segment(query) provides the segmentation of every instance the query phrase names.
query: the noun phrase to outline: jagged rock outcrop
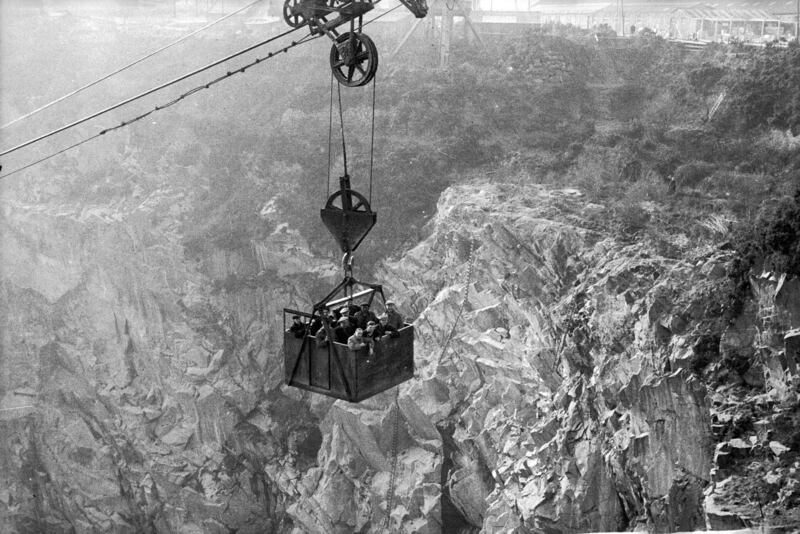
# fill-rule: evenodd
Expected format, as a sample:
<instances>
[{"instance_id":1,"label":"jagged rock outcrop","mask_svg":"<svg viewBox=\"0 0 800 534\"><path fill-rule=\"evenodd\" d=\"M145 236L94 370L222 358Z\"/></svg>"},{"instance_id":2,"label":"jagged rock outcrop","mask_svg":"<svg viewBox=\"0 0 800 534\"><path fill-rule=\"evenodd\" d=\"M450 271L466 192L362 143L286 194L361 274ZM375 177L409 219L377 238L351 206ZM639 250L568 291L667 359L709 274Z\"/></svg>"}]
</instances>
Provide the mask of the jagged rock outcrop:
<instances>
[{"instance_id":1,"label":"jagged rock outcrop","mask_svg":"<svg viewBox=\"0 0 800 534\"><path fill-rule=\"evenodd\" d=\"M283 378L276 352L281 338L279 309L308 300L308 277L325 284L336 271L327 261L312 258L299 236L282 227L244 253L218 252L199 264L188 261L181 245L180 216L192 202L192 191L175 184L137 198L120 199L114 206L59 202L31 204L9 201L4 204L2 241L11 247L3 262L3 372L0 387L3 506L1 531L227 532L231 528L252 532L280 528L287 504L264 465L292 458L303 467L314 462L322 436L307 406L274 393ZM285 273L276 285L272 264L290 265L292 260L303 262L303 274ZM278 407L298 417L288 418ZM292 450L289 443L303 442Z\"/></svg>"},{"instance_id":2,"label":"jagged rock outcrop","mask_svg":"<svg viewBox=\"0 0 800 534\"><path fill-rule=\"evenodd\" d=\"M731 293L727 273L732 254L720 248L682 261L660 256L645 244L622 245L583 227L594 207L583 202L578 191L491 184L453 187L442 196L437 214L429 226L430 237L385 271L407 309L420 310L418 363L420 379L409 391L444 435L451 435L443 491L467 523L488 532L504 529L527 531L621 530L639 527L660 530L681 530L782 521L739 508L727 524L713 502L720 490L714 476L719 456L714 426L720 394L731 380L760 383L767 368L789 369L791 358L733 368L726 361L756 360L755 330L761 326L752 314L743 314L732 322L725 299ZM793 378L778 370L768 396L782 396L786 409L797 404L796 393L785 393ZM775 482L797 461L794 456L763 464ZM790 306L778 304L791 298L772 298L785 320L783 331L795 325ZM772 345L761 348L777 358L781 347ZM455 325L455 335L448 345L449 329ZM777 430L775 419L761 423ZM465 476L477 480L467 490ZM777 504L764 493L761 502Z\"/></svg>"},{"instance_id":3,"label":"jagged rock outcrop","mask_svg":"<svg viewBox=\"0 0 800 534\"><path fill-rule=\"evenodd\" d=\"M798 497L797 370L798 282L778 276L755 279L739 313L728 305L730 252L721 247L681 260L661 256L646 243L620 243L597 232L590 222L598 211L577 190L478 182L446 190L420 244L376 274L417 329L415 379L356 406L282 386L281 307L304 307L339 276L331 262L314 258L298 234L284 224L243 250L217 249L195 261L183 254L179 218L192 193L167 189L111 208L81 205L5 203L3 237L15 261L3 261L2 375L0 385L0 531L225 532L446 532L458 528L484 531L551 532L634 529L679 530L793 521Z\"/></svg>"}]
</instances>

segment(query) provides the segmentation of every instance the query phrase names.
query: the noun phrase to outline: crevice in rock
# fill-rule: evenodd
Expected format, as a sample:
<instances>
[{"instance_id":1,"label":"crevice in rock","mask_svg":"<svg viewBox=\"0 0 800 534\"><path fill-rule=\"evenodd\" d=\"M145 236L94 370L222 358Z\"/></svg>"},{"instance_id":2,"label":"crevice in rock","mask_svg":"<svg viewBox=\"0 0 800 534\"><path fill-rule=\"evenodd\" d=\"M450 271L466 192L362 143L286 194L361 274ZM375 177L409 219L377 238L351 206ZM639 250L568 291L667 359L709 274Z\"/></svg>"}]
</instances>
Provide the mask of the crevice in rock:
<instances>
[{"instance_id":1,"label":"crevice in rock","mask_svg":"<svg viewBox=\"0 0 800 534\"><path fill-rule=\"evenodd\" d=\"M446 534L476 534L480 532L480 528L470 523L462 514L452 501L448 482L458 466L452 457L459 452L458 446L453 439L454 425L451 421L444 421L436 426L442 438L443 460L441 470L441 506L442 532Z\"/></svg>"}]
</instances>

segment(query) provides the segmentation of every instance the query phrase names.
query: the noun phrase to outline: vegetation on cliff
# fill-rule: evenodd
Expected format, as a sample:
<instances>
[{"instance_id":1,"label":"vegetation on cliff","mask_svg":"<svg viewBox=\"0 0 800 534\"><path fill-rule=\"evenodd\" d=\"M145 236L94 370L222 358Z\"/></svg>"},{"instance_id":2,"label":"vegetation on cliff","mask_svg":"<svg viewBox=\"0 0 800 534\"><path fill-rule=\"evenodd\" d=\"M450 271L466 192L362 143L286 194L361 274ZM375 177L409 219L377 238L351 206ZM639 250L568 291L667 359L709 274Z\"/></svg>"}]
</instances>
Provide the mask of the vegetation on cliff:
<instances>
[{"instance_id":1,"label":"vegetation on cliff","mask_svg":"<svg viewBox=\"0 0 800 534\"><path fill-rule=\"evenodd\" d=\"M768 338L748 281L764 269L799 274L797 97L789 89L798 76L797 49L754 51L713 46L693 55L653 36L602 42L572 28L549 34L530 32L453 50L449 69L427 68L423 43L383 62L378 76L373 203L380 222L359 252L359 272L395 263L398 294L426 316L417 324L429 368L402 400L409 431L404 503L421 523L451 496L465 523L494 515L530 525L693 528L702 520L701 497L716 462L722 479L755 457L761 462L753 475L768 511L791 510L798 496L783 480L797 469L796 403L764 380L783 381L776 340ZM81 493L93 483L45 472L78 443L77 463L119 478L121 504L104 505L103 496L114 493L114 477L90 499L104 524L185 521L174 503L188 503L192 520L286 529L307 520L311 532L323 506L348 530L369 529L382 504L385 444L390 412L377 409L366 426L359 408L337 408L281 390L278 317L282 305L307 302L331 274L338 255L316 214L341 170L337 122L328 138L330 92L326 45L302 47L213 89L8 180L7 248L22 258L1 287L20 304L7 345L17 367L2 379L25 395L39 395L50 429L84 420L55 452L39 446L56 439L20 418L2 445L13 459L14 499L51 487L64 526L83 508L52 481ZM4 114L19 114L119 65L119 58L101 53L91 35L134 58L175 36L166 28L123 27L112 21L35 19L3 36L12 77L2 76ZM8 145L81 115L264 37L244 28L200 43L189 53L158 64L6 133ZM372 88L343 92L349 166L357 189L367 193ZM439 341L462 307L460 271L470 259L476 267L464 318L469 333L452 340L461 352L439 353ZM115 450L121 443L140 454L123 469L107 469L100 442ZM748 479L742 477L726 502L747 502ZM27 499L20 515L41 520L40 500ZM22 45L33 43L42 62L29 69ZM62 394L77 374L90 376L72 396ZM692 399L678 411L657 404L662 399ZM676 458L696 463L676 483ZM685 439L688 419L707 441ZM711 431L716 442L737 450L710 453ZM293 231L298 229L315 250L315 259ZM496 495L487 511L488 493L509 490L509 499ZM28 156L45 155L54 145L24 152ZM665 475L646 472L657 458ZM30 284L39 275L58 284ZM691 454L679 454L684 441L691 441ZM768 440L796 448L790 454ZM126 455L110 455L119 468Z\"/></svg>"},{"instance_id":2,"label":"vegetation on cliff","mask_svg":"<svg viewBox=\"0 0 800 534\"><path fill-rule=\"evenodd\" d=\"M610 46L570 28L551 35L527 32L481 46L464 44L453 52L449 69L435 70L416 65L426 52L423 46L411 47L382 70L377 89L373 200L380 222L362 248L362 269L415 243L441 192L448 185L486 174L499 181L535 182L577 187L602 208L591 223L628 238L645 239L669 255L725 240L734 222L752 226L757 214L793 194L800 161L797 138L799 49L754 51L709 47L702 53L688 54L660 38L646 36ZM335 253L330 238L313 215L341 171L340 137L335 122L330 146L327 132L330 97L324 56L319 48L299 49L270 63L269 71L250 71L153 118L152 124L135 124L110 144L87 146L52 160L43 179L40 171L30 171L24 181L58 182L76 196L112 197L131 193L138 184L146 190L158 187L163 175L207 188L184 223L187 251L200 254L208 245L238 248L272 230L261 212L269 200L279 216L301 231L320 252ZM10 116L71 87L67 80L89 77L117 66L117 58L99 55L91 65L83 60L89 44L78 38L86 29L79 20L70 25L41 19L23 30L30 35L54 33L72 46L47 48L53 40L42 38L38 56L59 58L47 72L62 83L40 84L37 69L23 69L9 53L9 68L25 74L3 82ZM370 157L370 89L343 94L350 170L355 188L367 192ZM102 89L96 99L77 101L32 122L55 124L71 119L98 101L130 92L122 81ZM199 61L191 55L150 64L145 79L130 83L131 88L187 70ZM202 43L202 56L214 57L248 42L245 34ZM115 28L107 37L134 57L144 44ZM7 134L9 140L38 131L28 122ZM163 30L154 30L151 38L168 38ZM329 148L334 163L327 169Z\"/></svg>"}]
</instances>

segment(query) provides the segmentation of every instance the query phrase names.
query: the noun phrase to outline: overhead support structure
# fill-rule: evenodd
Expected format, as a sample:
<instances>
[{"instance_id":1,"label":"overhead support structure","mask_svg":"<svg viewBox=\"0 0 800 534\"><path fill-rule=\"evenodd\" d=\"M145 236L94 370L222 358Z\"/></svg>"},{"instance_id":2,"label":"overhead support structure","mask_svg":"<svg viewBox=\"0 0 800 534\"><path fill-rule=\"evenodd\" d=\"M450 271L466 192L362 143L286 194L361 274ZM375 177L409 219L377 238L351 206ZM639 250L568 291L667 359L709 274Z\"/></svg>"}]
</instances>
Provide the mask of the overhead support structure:
<instances>
[{"instance_id":1,"label":"overhead support structure","mask_svg":"<svg viewBox=\"0 0 800 534\"><path fill-rule=\"evenodd\" d=\"M456 15L462 17L466 28L481 46L484 44L480 34L473 23L470 14L471 9L469 3L465 0L433 0L430 6L430 12L434 15L430 17L430 32L437 48L437 64L441 68L448 66ZM418 19L406 33L392 52L391 57L395 56L402 50L423 21Z\"/></svg>"},{"instance_id":2,"label":"overhead support structure","mask_svg":"<svg viewBox=\"0 0 800 534\"><path fill-rule=\"evenodd\" d=\"M350 87L366 86L374 77L378 64L378 54L376 46L370 38L363 33L364 15L373 9L380 0L284 0L283 17L286 23L293 28L308 26L312 35L327 35L333 42L330 57L330 65L335 78L343 85ZM426 0L399 0L418 18L424 18L428 11ZM339 34L338 27L349 23L350 28L349 32Z\"/></svg>"}]
</instances>

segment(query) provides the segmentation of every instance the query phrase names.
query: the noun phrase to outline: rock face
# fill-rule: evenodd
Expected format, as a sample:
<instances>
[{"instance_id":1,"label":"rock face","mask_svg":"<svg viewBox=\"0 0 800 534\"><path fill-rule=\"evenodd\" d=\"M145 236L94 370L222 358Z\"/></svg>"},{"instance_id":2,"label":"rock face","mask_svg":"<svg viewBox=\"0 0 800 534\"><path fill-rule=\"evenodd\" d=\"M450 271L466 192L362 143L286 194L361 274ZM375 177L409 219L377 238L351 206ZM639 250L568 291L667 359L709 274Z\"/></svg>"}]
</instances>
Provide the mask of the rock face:
<instances>
[{"instance_id":1,"label":"rock face","mask_svg":"<svg viewBox=\"0 0 800 534\"><path fill-rule=\"evenodd\" d=\"M797 282L774 275L752 280L753 291L738 316L726 315L728 251L714 250L682 260L660 257L645 244L621 244L595 232L587 223L597 207L584 202L579 191L480 183L447 189L421 243L397 261L385 263L377 276L417 328L417 378L355 406L282 386L281 307L305 307L339 280L333 263L314 258L299 235L284 225L241 249L218 249L194 262L183 253L179 218L192 195L175 185L113 206L6 202L2 216L2 362L0 378L0 527L3 532L429 532L476 531L549 532L645 529L671 531L795 521L798 498L797 343L790 330L798 327Z\"/></svg>"},{"instance_id":2,"label":"rock face","mask_svg":"<svg viewBox=\"0 0 800 534\"><path fill-rule=\"evenodd\" d=\"M756 332L785 332L796 326L795 303L785 279L764 291L757 282L743 314L732 320L724 299L730 292L726 275L731 253L720 250L679 261L658 256L644 244L620 245L583 227L593 211L573 190L481 184L451 188L443 195L427 239L398 262L387 266L386 275L408 310L417 310L419 380L408 390L446 439L442 492L466 523L484 531L603 531L645 528L663 531L798 520L775 498L778 491L795 494L785 477L798 469L796 450L784 459L768 451L767 436L780 433L784 442L798 436L781 422L798 404L797 392L792 390L794 357L777 342L758 343ZM736 473L747 461L759 466L757 470L782 488L764 489L753 505L731 507L731 494L719 487L741 486ZM742 415L733 406L749 407L756 395L776 411L758 410L761 438L753 429L754 415L738 428L727 422ZM719 447L721 436L745 440L748 446L737 451L732 470L721 472ZM783 322L764 325L759 310L774 309ZM765 375L773 384L763 390ZM740 389L749 383L760 389Z\"/></svg>"}]
</instances>

